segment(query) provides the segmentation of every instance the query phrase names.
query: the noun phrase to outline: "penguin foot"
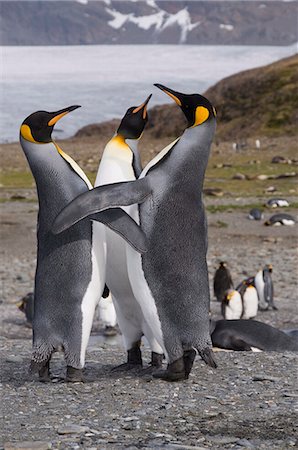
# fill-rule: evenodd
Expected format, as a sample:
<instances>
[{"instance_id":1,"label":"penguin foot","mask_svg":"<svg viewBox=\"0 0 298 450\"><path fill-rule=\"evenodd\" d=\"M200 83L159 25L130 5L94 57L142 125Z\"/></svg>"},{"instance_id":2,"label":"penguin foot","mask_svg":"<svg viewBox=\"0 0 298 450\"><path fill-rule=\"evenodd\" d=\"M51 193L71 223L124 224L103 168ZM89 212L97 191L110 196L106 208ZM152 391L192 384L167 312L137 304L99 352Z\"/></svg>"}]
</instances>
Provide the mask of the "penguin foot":
<instances>
[{"instance_id":1,"label":"penguin foot","mask_svg":"<svg viewBox=\"0 0 298 450\"><path fill-rule=\"evenodd\" d=\"M118 366L114 367L111 372L120 372L129 371L134 369L138 369L142 368L142 360L141 351L138 343L137 345L127 351L127 362Z\"/></svg>"},{"instance_id":2,"label":"penguin foot","mask_svg":"<svg viewBox=\"0 0 298 450\"><path fill-rule=\"evenodd\" d=\"M50 367L50 361L47 361L45 365L38 371L39 377L39 381L44 383L51 382Z\"/></svg>"},{"instance_id":3,"label":"penguin foot","mask_svg":"<svg viewBox=\"0 0 298 450\"><path fill-rule=\"evenodd\" d=\"M150 365L142 370L141 374L142 376L145 375L149 374L149 375L153 374L153 372L162 367L162 364L164 356L163 354L159 354L155 352L152 352L151 355L151 360Z\"/></svg>"},{"instance_id":4,"label":"penguin foot","mask_svg":"<svg viewBox=\"0 0 298 450\"><path fill-rule=\"evenodd\" d=\"M127 372L133 370L140 369L142 368L142 364L132 364L127 362L114 367L114 368L111 369L111 372Z\"/></svg>"},{"instance_id":5,"label":"penguin foot","mask_svg":"<svg viewBox=\"0 0 298 450\"><path fill-rule=\"evenodd\" d=\"M168 365L166 370L159 370L155 372L152 374L154 378L162 379L162 380L171 382L183 380L187 379L185 372L184 357L182 357L172 363L168 364Z\"/></svg>"},{"instance_id":6,"label":"penguin foot","mask_svg":"<svg viewBox=\"0 0 298 450\"><path fill-rule=\"evenodd\" d=\"M183 356L185 371L185 378L188 379L196 356L196 351L193 349L185 351L184 352Z\"/></svg>"},{"instance_id":7,"label":"penguin foot","mask_svg":"<svg viewBox=\"0 0 298 450\"><path fill-rule=\"evenodd\" d=\"M84 382L83 373L83 369L77 369L71 366L67 366L67 370L65 382Z\"/></svg>"},{"instance_id":8,"label":"penguin foot","mask_svg":"<svg viewBox=\"0 0 298 450\"><path fill-rule=\"evenodd\" d=\"M214 354L212 350L208 347L205 348L205 349L197 351L199 352L199 354L205 363L211 367L216 368L217 368L217 364L214 358Z\"/></svg>"}]
</instances>

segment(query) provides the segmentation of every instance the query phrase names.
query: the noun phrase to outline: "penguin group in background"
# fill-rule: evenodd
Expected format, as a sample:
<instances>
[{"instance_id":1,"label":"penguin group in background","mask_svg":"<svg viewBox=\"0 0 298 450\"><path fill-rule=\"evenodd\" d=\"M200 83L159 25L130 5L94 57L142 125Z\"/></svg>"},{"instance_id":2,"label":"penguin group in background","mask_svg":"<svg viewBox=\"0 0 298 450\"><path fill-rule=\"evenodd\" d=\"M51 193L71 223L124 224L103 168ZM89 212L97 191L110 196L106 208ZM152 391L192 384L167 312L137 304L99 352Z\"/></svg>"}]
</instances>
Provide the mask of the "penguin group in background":
<instances>
[{"instance_id":1,"label":"penguin group in background","mask_svg":"<svg viewBox=\"0 0 298 450\"><path fill-rule=\"evenodd\" d=\"M280 226L282 225L291 226L295 225L296 221L294 217L292 215L283 213L279 213L272 216L266 221L265 221L264 225L269 226Z\"/></svg>"},{"instance_id":2,"label":"penguin group in background","mask_svg":"<svg viewBox=\"0 0 298 450\"><path fill-rule=\"evenodd\" d=\"M225 294L224 298L222 300L221 306L221 310L223 317L227 320L240 319L242 315L243 309L243 307L241 295L237 290L233 289L229 289Z\"/></svg>"},{"instance_id":3,"label":"penguin group in background","mask_svg":"<svg viewBox=\"0 0 298 450\"><path fill-rule=\"evenodd\" d=\"M257 291L259 301L258 305L260 310L267 310L271 307L274 311L278 309L275 305L273 300L274 294L273 283L271 275L273 271L273 266L270 264L258 271L254 279L254 285Z\"/></svg>"},{"instance_id":4,"label":"penguin group in background","mask_svg":"<svg viewBox=\"0 0 298 450\"><path fill-rule=\"evenodd\" d=\"M283 207L287 207L289 206L289 202L287 200L279 198L272 198L274 199L269 199L266 204L267 207L272 208Z\"/></svg>"},{"instance_id":5,"label":"penguin group in background","mask_svg":"<svg viewBox=\"0 0 298 450\"><path fill-rule=\"evenodd\" d=\"M67 204L79 195L93 188L86 175L73 159L66 154L51 138L54 125L64 116L80 106L74 105L55 112L37 111L26 118L21 125L20 134L20 142L36 182L39 204L37 231L38 246L34 293L33 346L31 361L31 371L38 370L40 382L50 381L50 361L52 353L59 349L63 349L67 368L66 381L82 381L82 370L84 366L86 349L91 329L95 308L102 294L105 283L105 242L93 244L93 230L91 221L82 221L63 234L54 235L51 230L55 217ZM119 208L96 215L96 218L124 236L137 247L144 247L145 239L144 234L137 225L125 212Z\"/></svg>"},{"instance_id":6,"label":"penguin group in background","mask_svg":"<svg viewBox=\"0 0 298 450\"><path fill-rule=\"evenodd\" d=\"M227 266L227 262L221 261L215 273L213 282L214 294L218 302L222 302L223 298L225 297L225 293L229 290L234 288L233 282L232 279L231 274Z\"/></svg>"},{"instance_id":7,"label":"penguin group in background","mask_svg":"<svg viewBox=\"0 0 298 450\"><path fill-rule=\"evenodd\" d=\"M188 378L197 351L205 362L211 366L216 367L212 351L209 327L209 306L210 300L208 274L206 258L207 246L207 224L202 198L203 182L211 145L215 130L215 110L208 100L199 94L182 94L159 84L155 85L169 95L181 108L188 122L188 126L182 135L158 154L145 168L137 181L97 187L92 191L82 194L62 211L57 218L54 225L55 232L62 231L77 222L109 207L139 204L138 220L147 237L148 245L146 253L140 255L128 248L127 257L129 278L135 295L150 326L154 335L164 352L168 365L166 370L156 371L153 376L170 382Z\"/></svg>"},{"instance_id":8,"label":"penguin group in background","mask_svg":"<svg viewBox=\"0 0 298 450\"><path fill-rule=\"evenodd\" d=\"M258 221L263 219L264 215L263 216L263 211L257 208L254 208L250 210L248 217L248 219L253 220L258 220Z\"/></svg>"},{"instance_id":9,"label":"penguin group in background","mask_svg":"<svg viewBox=\"0 0 298 450\"><path fill-rule=\"evenodd\" d=\"M126 258L126 244L122 238L106 228L105 233L105 241L107 246L106 281L111 293L113 301L109 309L113 315L112 307L113 303L116 310L119 327L121 331L127 355L127 362L113 369L116 370L127 370L142 366L142 357L140 348L142 336L146 337L152 351L151 364L152 368L162 367L163 351L156 340L138 302L135 298L129 277ZM95 187L112 183L135 180L139 176L141 171L140 158L136 144L141 136L148 120L147 107L151 95L139 106L134 106L129 108L124 116L116 133L106 146L101 159L95 183ZM138 214L138 205L133 205L128 213L136 220ZM103 224L94 224L95 226L104 228Z\"/></svg>"},{"instance_id":10,"label":"penguin group in background","mask_svg":"<svg viewBox=\"0 0 298 450\"><path fill-rule=\"evenodd\" d=\"M20 299L20 300L16 305L19 309L19 310L25 314L26 319L29 326L32 327L33 318L34 314L34 292L30 292Z\"/></svg>"},{"instance_id":11,"label":"penguin group in background","mask_svg":"<svg viewBox=\"0 0 298 450\"><path fill-rule=\"evenodd\" d=\"M256 317L258 309L258 294L256 289L253 284L245 280L235 289L240 293L242 300L242 312L241 319L250 319Z\"/></svg>"},{"instance_id":12,"label":"penguin group in background","mask_svg":"<svg viewBox=\"0 0 298 450\"><path fill-rule=\"evenodd\" d=\"M255 349L263 351L274 351L278 352L293 351L298 352L298 341L297 337L287 335L286 333L264 323L254 320L219 320L217 321L210 321L210 327L211 337L213 346L224 349L238 351L252 351Z\"/></svg>"}]
</instances>

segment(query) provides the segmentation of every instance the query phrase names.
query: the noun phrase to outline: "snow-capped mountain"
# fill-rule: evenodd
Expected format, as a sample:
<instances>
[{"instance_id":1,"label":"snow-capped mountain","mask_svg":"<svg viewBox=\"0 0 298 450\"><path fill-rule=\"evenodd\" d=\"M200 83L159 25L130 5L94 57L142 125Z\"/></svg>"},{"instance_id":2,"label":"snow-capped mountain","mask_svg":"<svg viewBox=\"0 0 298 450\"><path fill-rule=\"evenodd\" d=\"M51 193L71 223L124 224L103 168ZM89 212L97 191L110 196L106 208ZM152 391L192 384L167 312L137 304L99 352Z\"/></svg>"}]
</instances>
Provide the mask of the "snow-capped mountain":
<instances>
[{"instance_id":1,"label":"snow-capped mountain","mask_svg":"<svg viewBox=\"0 0 298 450\"><path fill-rule=\"evenodd\" d=\"M222 44L275 45L287 45L297 41L296 19L297 15L297 2L281 1L210 1L152 0L91 0L77 0L73 1L0 1L1 11L1 45L48 45L111 44L190 44L218 45Z\"/></svg>"}]
</instances>

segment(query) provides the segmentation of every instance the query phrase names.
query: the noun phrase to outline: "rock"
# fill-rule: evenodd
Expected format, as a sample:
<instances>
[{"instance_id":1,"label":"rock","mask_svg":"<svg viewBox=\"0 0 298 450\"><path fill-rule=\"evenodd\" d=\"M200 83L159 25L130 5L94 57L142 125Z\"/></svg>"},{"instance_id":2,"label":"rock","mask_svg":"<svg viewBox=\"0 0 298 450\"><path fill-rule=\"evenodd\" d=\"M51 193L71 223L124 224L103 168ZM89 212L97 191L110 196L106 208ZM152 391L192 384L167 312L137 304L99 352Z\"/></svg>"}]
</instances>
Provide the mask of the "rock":
<instances>
[{"instance_id":1,"label":"rock","mask_svg":"<svg viewBox=\"0 0 298 450\"><path fill-rule=\"evenodd\" d=\"M240 439L238 442L237 440L237 444L243 447L248 448L256 448L254 444L253 444L248 440L244 438L245 439Z\"/></svg>"},{"instance_id":2,"label":"rock","mask_svg":"<svg viewBox=\"0 0 298 450\"><path fill-rule=\"evenodd\" d=\"M288 160L282 156L274 156L271 161L271 163L276 163L274 164L280 163L284 163L284 164L288 162Z\"/></svg>"},{"instance_id":3,"label":"rock","mask_svg":"<svg viewBox=\"0 0 298 450\"><path fill-rule=\"evenodd\" d=\"M257 175L256 178L257 179L262 181L266 180L270 178L270 176L263 174L259 174L261 175Z\"/></svg>"},{"instance_id":4,"label":"rock","mask_svg":"<svg viewBox=\"0 0 298 450\"><path fill-rule=\"evenodd\" d=\"M70 424L59 427L56 432L60 435L71 434L77 434L86 433L90 431L90 428L86 426L82 426L73 424Z\"/></svg>"},{"instance_id":5,"label":"rock","mask_svg":"<svg viewBox=\"0 0 298 450\"><path fill-rule=\"evenodd\" d=\"M239 441L239 439L238 437L226 436L222 435L212 436L207 435L209 436L206 436L206 440L207 440L214 443L215 444L230 444L235 443Z\"/></svg>"},{"instance_id":6,"label":"rock","mask_svg":"<svg viewBox=\"0 0 298 450\"><path fill-rule=\"evenodd\" d=\"M236 173L232 178L232 179L237 180L246 180L247 178L245 174L240 173Z\"/></svg>"},{"instance_id":7,"label":"rock","mask_svg":"<svg viewBox=\"0 0 298 450\"><path fill-rule=\"evenodd\" d=\"M256 375L254 376L253 376L252 380L255 381L264 381L277 382L281 379L280 378L264 375Z\"/></svg>"},{"instance_id":8,"label":"rock","mask_svg":"<svg viewBox=\"0 0 298 450\"><path fill-rule=\"evenodd\" d=\"M12 363L21 363L23 362L23 358L20 356L11 355L9 356L5 359L5 362Z\"/></svg>"},{"instance_id":9,"label":"rock","mask_svg":"<svg viewBox=\"0 0 298 450\"><path fill-rule=\"evenodd\" d=\"M265 189L265 192L271 193L276 191L277 189L273 186L269 186L269 187Z\"/></svg>"},{"instance_id":10,"label":"rock","mask_svg":"<svg viewBox=\"0 0 298 450\"><path fill-rule=\"evenodd\" d=\"M21 442L8 442L4 444L4 450L21 450L25 449L32 450L47 450L52 448L52 444L50 442L40 441L25 441Z\"/></svg>"},{"instance_id":11,"label":"rock","mask_svg":"<svg viewBox=\"0 0 298 450\"><path fill-rule=\"evenodd\" d=\"M224 193L221 189L217 188L207 188L203 190L203 193L206 195L212 196L221 197L225 194Z\"/></svg>"}]
</instances>

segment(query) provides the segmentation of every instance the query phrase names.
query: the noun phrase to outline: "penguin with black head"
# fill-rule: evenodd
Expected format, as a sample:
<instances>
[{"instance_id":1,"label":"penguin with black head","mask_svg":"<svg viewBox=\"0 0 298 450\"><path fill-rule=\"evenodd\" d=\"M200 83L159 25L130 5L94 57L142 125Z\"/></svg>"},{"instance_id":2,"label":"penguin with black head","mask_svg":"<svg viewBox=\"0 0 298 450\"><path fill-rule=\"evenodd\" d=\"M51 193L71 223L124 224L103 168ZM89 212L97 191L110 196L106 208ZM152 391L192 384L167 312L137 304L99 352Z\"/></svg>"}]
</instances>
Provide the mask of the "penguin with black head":
<instances>
[{"instance_id":1,"label":"penguin with black head","mask_svg":"<svg viewBox=\"0 0 298 450\"><path fill-rule=\"evenodd\" d=\"M226 292L227 291L234 288L234 287L230 271L225 261L220 261L219 266L216 271L214 277L213 285L214 289L214 294L218 302L222 302Z\"/></svg>"},{"instance_id":2,"label":"penguin with black head","mask_svg":"<svg viewBox=\"0 0 298 450\"><path fill-rule=\"evenodd\" d=\"M39 370L39 381L50 381L50 360L53 352L62 348L67 366L66 381L82 381L82 370L84 366L86 349L91 329L95 307L103 292L105 283L105 242L93 249L93 237L92 224L89 220L81 222L60 235L54 235L51 230L53 222L58 213L71 201L79 195L92 189L92 185L83 171L73 159L64 152L52 138L52 132L55 125L61 118L80 107L75 105L54 112L38 111L27 117L23 122L20 129L20 142L36 182L39 206L37 229L37 262L34 292L33 347L31 362L31 371ZM106 210L96 218L138 245L144 246L145 238L139 228L125 212L118 208L110 212Z\"/></svg>"},{"instance_id":3,"label":"penguin with black head","mask_svg":"<svg viewBox=\"0 0 298 450\"><path fill-rule=\"evenodd\" d=\"M215 110L208 99L198 94L183 94L158 84L156 86L171 97L180 106L186 117L188 125L183 134L159 153L143 170L138 181L102 186L80 196L64 209L57 218L54 227L55 232L59 232L71 226L78 221L108 207L139 204L138 220L147 238L148 250L141 256L129 248L127 252L128 271L133 291L152 330L154 335L164 352L168 365L166 370L157 371L153 376L168 381L176 381L188 378L197 352L208 365L216 367L211 345L209 326L209 310L210 300L208 274L206 258L207 246L207 224L204 206L202 200L203 182L216 125Z\"/></svg>"}]
</instances>

